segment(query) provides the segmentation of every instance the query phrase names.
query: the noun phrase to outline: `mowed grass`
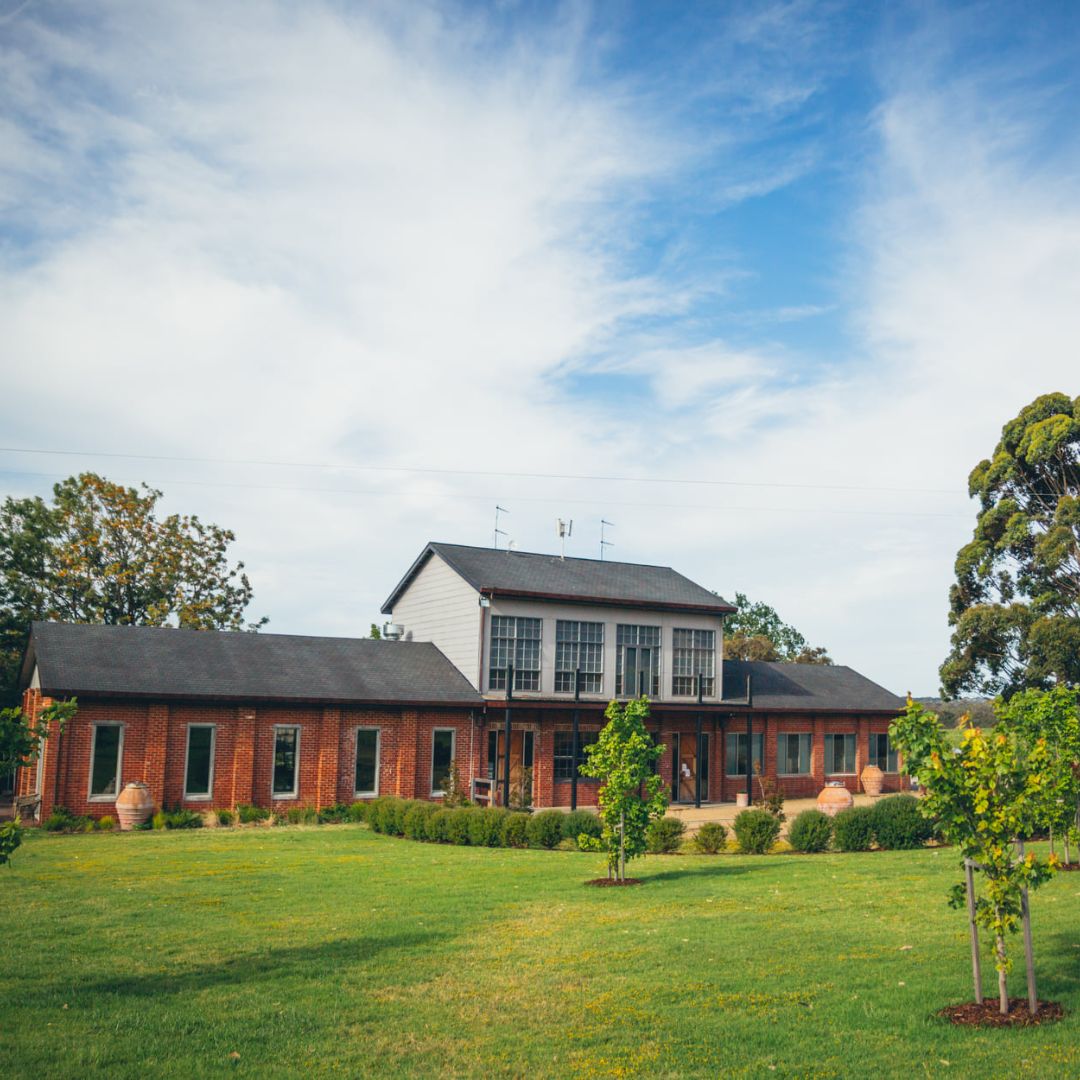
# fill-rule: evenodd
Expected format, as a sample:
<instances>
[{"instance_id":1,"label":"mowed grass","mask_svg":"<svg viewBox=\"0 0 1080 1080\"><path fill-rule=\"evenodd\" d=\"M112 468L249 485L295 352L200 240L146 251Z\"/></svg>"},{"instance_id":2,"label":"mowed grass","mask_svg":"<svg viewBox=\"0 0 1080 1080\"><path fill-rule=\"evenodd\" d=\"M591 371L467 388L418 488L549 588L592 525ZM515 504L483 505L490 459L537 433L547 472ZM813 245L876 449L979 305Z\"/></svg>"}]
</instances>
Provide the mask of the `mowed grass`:
<instances>
[{"instance_id":1,"label":"mowed grass","mask_svg":"<svg viewBox=\"0 0 1080 1080\"><path fill-rule=\"evenodd\" d=\"M654 856L632 865L645 886L618 890L585 887L603 868L595 854L449 848L378 836L357 825L300 829L259 829L29 838L0 879L5 911L0 1016L0 1075L19 1077L122 1077L465 1076L612 1077L1080 1076L1080 874L1060 875L1032 901L1041 996L1062 1002L1070 1012L1062 1023L1027 1030L977 1031L951 1028L934 1015L940 1007L972 997L965 916L946 907L944 892L958 874L951 850L814 856ZM1012 990L1023 993L1022 966L1017 966Z\"/></svg>"}]
</instances>

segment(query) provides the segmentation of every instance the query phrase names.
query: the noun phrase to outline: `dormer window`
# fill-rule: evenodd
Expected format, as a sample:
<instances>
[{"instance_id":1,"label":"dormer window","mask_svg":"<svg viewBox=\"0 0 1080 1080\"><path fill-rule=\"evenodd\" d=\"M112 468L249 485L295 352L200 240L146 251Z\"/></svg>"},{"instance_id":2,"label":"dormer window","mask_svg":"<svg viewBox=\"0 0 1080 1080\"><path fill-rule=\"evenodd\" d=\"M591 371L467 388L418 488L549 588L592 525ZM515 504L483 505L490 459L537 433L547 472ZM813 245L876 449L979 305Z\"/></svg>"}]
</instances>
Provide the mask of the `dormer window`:
<instances>
[{"instance_id":1,"label":"dormer window","mask_svg":"<svg viewBox=\"0 0 1080 1080\"><path fill-rule=\"evenodd\" d=\"M542 619L508 616L492 616L490 654L489 689L506 689L506 674L508 665L512 664L514 671L514 690L536 691L540 689L541 642Z\"/></svg>"},{"instance_id":2,"label":"dormer window","mask_svg":"<svg viewBox=\"0 0 1080 1080\"><path fill-rule=\"evenodd\" d=\"M634 697L644 693L658 698L660 689L661 628L657 626L618 624L617 628L616 671L616 695Z\"/></svg>"},{"instance_id":3,"label":"dormer window","mask_svg":"<svg viewBox=\"0 0 1080 1080\"><path fill-rule=\"evenodd\" d=\"M714 696L715 652L715 630L682 629L676 628L673 633L673 666L672 695L684 696L697 695L696 676L701 677L701 692L703 696Z\"/></svg>"},{"instance_id":4,"label":"dormer window","mask_svg":"<svg viewBox=\"0 0 1080 1080\"><path fill-rule=\"evenodd\" d=\"M603 622L589 622L557 620L556 627L555 679L554 688L556 692L574 693L576 670L581 670L580 689L582 693L597 694L602 693L604 626Z\"/></svg>"}]
</instances>

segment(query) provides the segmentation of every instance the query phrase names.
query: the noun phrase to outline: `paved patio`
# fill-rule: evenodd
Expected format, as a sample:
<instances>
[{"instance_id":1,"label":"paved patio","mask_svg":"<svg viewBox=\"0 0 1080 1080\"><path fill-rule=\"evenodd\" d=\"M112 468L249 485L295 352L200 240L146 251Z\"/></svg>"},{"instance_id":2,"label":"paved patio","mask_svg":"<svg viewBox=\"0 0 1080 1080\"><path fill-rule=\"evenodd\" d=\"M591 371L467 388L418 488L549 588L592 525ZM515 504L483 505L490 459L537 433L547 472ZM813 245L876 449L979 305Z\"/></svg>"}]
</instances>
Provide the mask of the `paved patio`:
<instances>
[{"instance_id":1,"label":"paved patio","mask_svg":"<svg viewBox=\"0 0 1080 1080\"><path fill-rule=\"evenodd\" d=\"M669 806L667 814L681 819L686 823L688 835L694 833L705 822L718 821L730 828L735 816L743 809L732 802L703 804L699 809L692 805L676 804ZM786 824L804 810L817 808L816 798L785 799L784 812L787 820L783 830L786 834ZM860 792L854 796L855 806L871 806L878 800Z\"/></svg>"}]
</instances>

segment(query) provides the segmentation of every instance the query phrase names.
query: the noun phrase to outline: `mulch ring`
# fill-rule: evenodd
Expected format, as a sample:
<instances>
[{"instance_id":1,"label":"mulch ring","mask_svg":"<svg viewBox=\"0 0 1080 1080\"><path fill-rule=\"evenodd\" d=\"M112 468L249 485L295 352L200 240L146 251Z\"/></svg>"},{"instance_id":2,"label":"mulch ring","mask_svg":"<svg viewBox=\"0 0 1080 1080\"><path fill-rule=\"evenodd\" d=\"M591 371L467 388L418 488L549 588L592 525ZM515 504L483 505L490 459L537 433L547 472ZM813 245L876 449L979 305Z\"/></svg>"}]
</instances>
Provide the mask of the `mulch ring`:
<instances>
[{"instance_id":1,"label":"mulch ring","mask_svg":"<svg viewBox=\"0 0 1080 1080\"><path fill-rule=\"evenodd\" d=\"M609 878L598 878L587 881L585 884L589 886L602 887L611 887L632 886L644 884L642 879L627 878L621 881L616 880Z\"/></svg>"},{"instance_id":2,"label":"mulch ring","mask_svg":"<svg viewBox=\"0 0 1080 1080\"><path fill-rule=\"evenodd\" d=\"M950 1006L940 1011L939 1015L955 1025L982 1027L1014 1027L1033 1026L1060 1020L1064 1015L1064 1010L1059 1003L1039 1001L1037 1013L1033 1016L1029 1013L1027 998L1011 998L1007 1015L1001 1015L997 998L987 998L982 1005L971 1002Z\"/></svg>"},{"instance_id":3,"label":"mulch ring","mask_svg":"<svg viewBox=\"0 0 1080 1080\"><path fill-rule=\"evenodd\" d=\"M1069 872L1080 871L1080 861L1065 863L1060 863L1057 869L1060 871Z\"/></svg>"}]
</instances>

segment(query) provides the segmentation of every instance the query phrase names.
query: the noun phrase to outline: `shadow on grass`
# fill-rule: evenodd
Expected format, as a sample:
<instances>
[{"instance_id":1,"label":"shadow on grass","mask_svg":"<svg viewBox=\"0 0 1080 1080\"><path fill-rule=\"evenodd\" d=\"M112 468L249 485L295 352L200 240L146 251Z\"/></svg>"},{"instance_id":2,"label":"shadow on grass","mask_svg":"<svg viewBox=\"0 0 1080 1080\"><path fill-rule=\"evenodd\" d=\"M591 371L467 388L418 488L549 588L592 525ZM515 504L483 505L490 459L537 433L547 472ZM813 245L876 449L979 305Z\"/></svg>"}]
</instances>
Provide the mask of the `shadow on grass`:
<instances>
[{"instance_id":1,"label":"shadow on grass","mask_svg":"<svg viewBox=\"0 0 1080 1080\"><path fill-rule=\"evenodd\" d=\"M720 865L718 859L718 864L696 865L691 864L653 874L642 873L641 878L645 885L658 881L671 881L685 879L703 879L726 878L753 872L765 868L743 864L731 865Z\"/></svg>"},{"instance_id":2,"label":"shadow on grass","mask_svg":"<svg viewBox=\"0 0 1080 1080\"><path fill-rule=\"evenodd\" d=\"M412 950L447 938L432 931L366 938L340 938L316 945L268 949L264 951L231 956L219 962L161 972L157 971L112 977L74 984L57 981L35 993L31 992L30 997L44 997L74 991L81 995L124 995L146 1000L165 994L181 994L223 984L240 985L254 981L286 979L298 977L325 981L328 972L371 961L379 952Z\"/></svg>"}]
</instances>

